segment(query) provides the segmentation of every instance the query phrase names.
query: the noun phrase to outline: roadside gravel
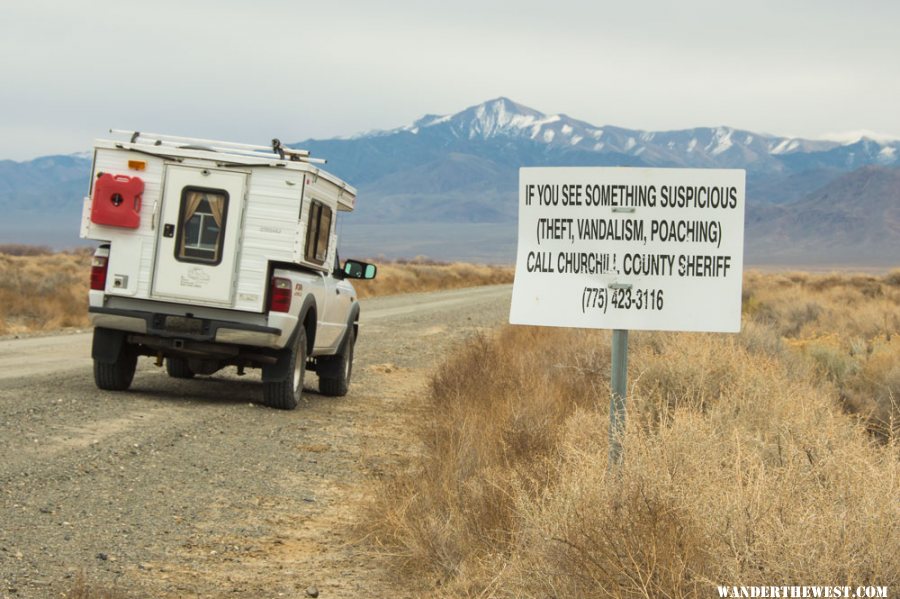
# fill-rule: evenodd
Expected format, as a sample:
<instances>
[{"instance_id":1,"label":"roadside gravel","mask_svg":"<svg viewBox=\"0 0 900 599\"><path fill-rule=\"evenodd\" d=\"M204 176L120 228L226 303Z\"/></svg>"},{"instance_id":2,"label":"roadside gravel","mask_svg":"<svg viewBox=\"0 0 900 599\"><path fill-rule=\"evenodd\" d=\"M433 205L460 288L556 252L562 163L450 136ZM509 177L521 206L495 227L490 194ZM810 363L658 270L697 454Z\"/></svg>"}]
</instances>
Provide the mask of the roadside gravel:
<instances>
[{"instance_id":1,"label":"roadside gravel","mask_svg":"<svg viewBox=\"0 0 900 599\"><path fill-rule=\"evenodd\" d=\"M0 341L0 598L62 597L76 575L123 590L127 597L305 597L307 588L315 585L321 597L414 596L352 532L375 481L416 449L413 430L430 373L448 349L479 330L494 327L507 319L510 287L502 286L364 300L351 392L338 400L317 395L315 374L306 378L306 402L292 412L270 410L253 403L262 393L257 372L238 378L233 370L187 381L171 379L149 359L142 359L130 393L101 392L94 387L89 357L89 333Z\"/></svg>"}]
</instances>

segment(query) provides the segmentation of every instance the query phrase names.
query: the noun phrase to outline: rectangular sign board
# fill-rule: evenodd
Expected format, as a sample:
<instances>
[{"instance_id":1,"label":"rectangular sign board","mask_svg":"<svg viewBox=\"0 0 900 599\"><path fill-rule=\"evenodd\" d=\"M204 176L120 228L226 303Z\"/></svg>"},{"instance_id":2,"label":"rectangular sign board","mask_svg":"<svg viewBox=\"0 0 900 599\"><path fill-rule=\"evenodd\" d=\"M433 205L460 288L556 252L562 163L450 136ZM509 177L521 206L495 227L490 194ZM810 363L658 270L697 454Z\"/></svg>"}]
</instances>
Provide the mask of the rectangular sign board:
<instances>
[{"instance_id":1,"label":"rectangular sign board","mask_svg":"<svg viewBox=\"0 0 900 599\"><path fill-rule=\"evenodd\" d=\"M732 332L740 331L745 199L745 171L728 169L565 167L520 168L517 261L510 316L511 324L637 330Z\"/></svg>"}]
</instances>

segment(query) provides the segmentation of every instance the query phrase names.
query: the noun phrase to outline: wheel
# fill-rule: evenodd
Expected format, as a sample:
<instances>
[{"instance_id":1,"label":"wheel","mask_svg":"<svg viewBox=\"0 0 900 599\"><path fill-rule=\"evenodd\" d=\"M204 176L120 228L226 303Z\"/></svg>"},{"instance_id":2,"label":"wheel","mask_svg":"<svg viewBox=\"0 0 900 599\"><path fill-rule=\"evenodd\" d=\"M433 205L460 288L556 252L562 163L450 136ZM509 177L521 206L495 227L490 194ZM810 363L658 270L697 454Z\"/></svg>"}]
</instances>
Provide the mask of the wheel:
<instances>
[{"instance_id":1,"label":"wheel","mask_svg":"<svg viewBox=\"0 0 900 599\"><path fill-rule=\"evenodd\" d=\"M263 397L263 402L266 406L278 409L289 410L295 409L301 398L306 365L307 342L305 329L301 326L292 348L285 348L282 358L289 361L288 373L280 380L264 382Z\"/></svg>"},{"instance_id":2,"label":"wheel","mask_svg":"<svg viewBox=\"0 0 900 599\"><path fill-rule=\"evenodd\" d=\"M137 354L133 353L124 345L113 363L94 360L94 377L96 386L102 390L122 391L127 390L132 382L136 368Z\"/></svg>"},{"instance_id":3,"label":"wheel","mask_svg":"<svg viewBox=\"0 0 900 599\"><path fill-rule=\"evenodd\" d=\"M166 357L166 370L168 375L173 378L186 379L193 378L195 373L191 369L186 358L176 357Z\"/></svg>"},{"instance_id":4,"label":"wheel","mask_svg":"<svg viewBox=\"0 0 900 599\"><path fill-rule=\"evenodd\" d=\"M322 394L328 396L344 396L348 393L351 376L355 341L355 330L351 327L348 331L342 350L338 355L319 358L319 389Z\"/></svg>"}]
</instances>

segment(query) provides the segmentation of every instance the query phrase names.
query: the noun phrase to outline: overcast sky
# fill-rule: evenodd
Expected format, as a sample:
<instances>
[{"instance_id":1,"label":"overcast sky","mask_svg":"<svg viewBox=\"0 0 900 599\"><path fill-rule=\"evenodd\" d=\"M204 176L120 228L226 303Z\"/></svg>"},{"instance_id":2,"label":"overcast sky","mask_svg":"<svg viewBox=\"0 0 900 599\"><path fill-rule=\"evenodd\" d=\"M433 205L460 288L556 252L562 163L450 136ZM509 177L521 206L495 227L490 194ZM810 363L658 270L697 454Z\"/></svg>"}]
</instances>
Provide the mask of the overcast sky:
<instances>
[{"instance_id":1,"label":"overcast sky","mask_svg":"<svg viewBox=\"0 0 900 599\"><path fill-rule=\"evenodd\" d=\"M276 137L292 142L402 126L427 113L448 114L501 95L546 113L563 113L595 124L654 130L724 125L777 134L816 137L835 132L868 130L900 137L900 1L830 0L702 0L610 2L565 0L516 2L404 0L376 1L230 0L2 0L0 26L0 159L25 160L39 155L84 151L110 127L257 143Z\"/></svg>"}]
</instances>

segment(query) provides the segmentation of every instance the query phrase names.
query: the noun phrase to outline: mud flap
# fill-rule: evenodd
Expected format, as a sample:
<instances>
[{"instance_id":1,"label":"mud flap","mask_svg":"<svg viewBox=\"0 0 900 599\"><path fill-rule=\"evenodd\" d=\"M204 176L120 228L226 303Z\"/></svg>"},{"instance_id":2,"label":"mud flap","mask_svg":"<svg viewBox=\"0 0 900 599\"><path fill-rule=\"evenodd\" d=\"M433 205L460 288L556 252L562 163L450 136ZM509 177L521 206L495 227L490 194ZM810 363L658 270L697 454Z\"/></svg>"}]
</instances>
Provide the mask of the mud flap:
<instances>
[{"instance_id":1,"label":"mud flap","mask_svg":"<svg viewBox=\"0 0 900 599\"><path fill-rule=\"evenodd\" d=\"M342 365L341 360L335 358L343 355L346 350L348 335L345 334L338 351L334 356L327 356L319 360L317 365L316 372L320 377L333 378L337 377L341 375Z\"/></svg>"},{"instance_id":2,"label":"mud flap","mask_svg":"<svg viewBox=\"0 0 900 599\"><path fill-rule=\"evenodd\" d=\"M262 382L271 382L283 380L287 377L290 372L292 364L292 358L290 349L293 345L295 338L293 337L288 346L276 353L277 362L273 364L264 364L261 370Z\"/></svg>"},{"instance_id":3,"label":"mud flap","mask_svg":"<svg viewBox=\"0 0 900 599\"><path fill-rule=\"evenodd\" d=\"M96 328L93 335L92 350L92 358L100 362L112 364L116 362L124 345L126 333L127 332L102 328Z\"/></svg>"}]
</instances>

